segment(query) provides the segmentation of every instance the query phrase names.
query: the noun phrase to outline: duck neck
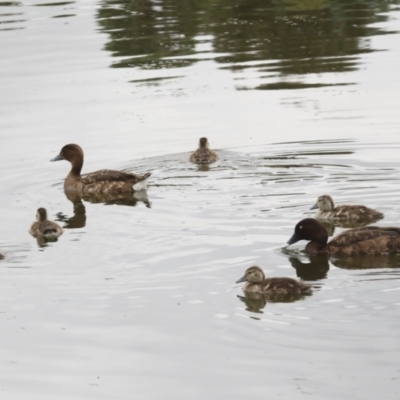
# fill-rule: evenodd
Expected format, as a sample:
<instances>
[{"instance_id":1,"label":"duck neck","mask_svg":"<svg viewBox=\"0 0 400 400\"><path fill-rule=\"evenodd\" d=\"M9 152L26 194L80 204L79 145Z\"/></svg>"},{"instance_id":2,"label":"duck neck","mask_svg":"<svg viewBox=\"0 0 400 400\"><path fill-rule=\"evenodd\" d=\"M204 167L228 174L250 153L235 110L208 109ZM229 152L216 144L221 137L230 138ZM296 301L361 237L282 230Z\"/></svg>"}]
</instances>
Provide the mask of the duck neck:
<instances>
[{"instance_id":1,"label":"duck neck","mask_svg":"<svg viewBox=\"0 0 400 400\"><path fill-rule=\"evenodd\" d=\"M71 169L69 175L69 177L74 178L80 178L80 174L82 169L83 164L83 160L76 159L71 162Z\"/></svg>"},{"instance_id":2,"label":"duck neck","mask_svg":"<svg viewBox=\"0 0 400 400\"><path fill-rule=\"evenodd\" d=\"M310 242L306 245L305 251L310 254L316 254L321 253L321 250L325 247L327 242L327 238L324 240L314 240Z\"/></svg>"}]
</instances>

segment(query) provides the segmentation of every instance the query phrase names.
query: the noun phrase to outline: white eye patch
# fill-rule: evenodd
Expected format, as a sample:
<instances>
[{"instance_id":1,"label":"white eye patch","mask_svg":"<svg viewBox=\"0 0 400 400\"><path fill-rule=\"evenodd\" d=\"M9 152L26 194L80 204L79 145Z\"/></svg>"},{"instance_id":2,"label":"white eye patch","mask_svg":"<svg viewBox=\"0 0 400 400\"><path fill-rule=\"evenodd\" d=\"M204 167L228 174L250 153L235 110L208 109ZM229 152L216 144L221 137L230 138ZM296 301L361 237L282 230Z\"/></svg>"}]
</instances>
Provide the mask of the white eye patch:
<instances>
[{"instance_id":1,"label":"white eye patch","mask_svg":"<svg viewBox=\"0 0 400 400\"><path fill-rule=\"evenodd\" d=\"M300 229L304 228L300 225L299 228Z\"/></svg>"}]
</instances>

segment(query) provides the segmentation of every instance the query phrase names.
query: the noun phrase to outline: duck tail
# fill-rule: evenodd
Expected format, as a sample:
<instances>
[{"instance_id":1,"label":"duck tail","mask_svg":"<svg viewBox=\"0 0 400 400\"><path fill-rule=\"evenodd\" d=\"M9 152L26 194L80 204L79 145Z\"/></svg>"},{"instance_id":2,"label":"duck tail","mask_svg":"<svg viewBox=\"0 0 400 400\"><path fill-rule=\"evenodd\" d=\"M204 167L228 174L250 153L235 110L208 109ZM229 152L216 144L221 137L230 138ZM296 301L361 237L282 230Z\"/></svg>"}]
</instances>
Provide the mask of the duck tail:
<instances>
[{"instance_id":1,"label":"duck tail","mask_svg":"<svg viewBox=\"0 0 400 400\"><path fill-rule=\"evenodd\" d=\"M147 180L151 175L151 173L146 173L140 177L138 182L137 183L133 185L133 190L136 191L146 190L147 188Z\"/></svg>"}]
</instances>

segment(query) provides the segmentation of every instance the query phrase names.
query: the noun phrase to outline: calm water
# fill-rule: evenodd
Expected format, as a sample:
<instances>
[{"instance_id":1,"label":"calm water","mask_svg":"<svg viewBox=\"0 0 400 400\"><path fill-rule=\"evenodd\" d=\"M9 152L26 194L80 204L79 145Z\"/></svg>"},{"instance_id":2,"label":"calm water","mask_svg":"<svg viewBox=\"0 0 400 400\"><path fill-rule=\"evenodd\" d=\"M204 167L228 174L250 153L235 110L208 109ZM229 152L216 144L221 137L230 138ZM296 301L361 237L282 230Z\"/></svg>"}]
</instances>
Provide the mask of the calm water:
<instances>
[{"instance_id":1,"label":"calm water","mask_svg":"<svg viewBox=\"0 0 400 400\"><path fill-rule=\"evenodd\" d=\"M0 337L4 345L0 362L0 392L3 399L168 399L241 398L398 399L400 390L399 341L400 321L400 255L346 259L310 258L303 253L304 243L281 250L299 219L314 215L309 209L321 194L330 193L338 204L364 204L386 213L379 225L400 225L399 111L400 1L201 1L185 3L172 1L84 1L76 2L0 2L0 153L3 172L0 176L1 227L0 242ZM78 142L85 151L85 172L108 168L153 173L147 194L115 199L66 197L61 186L70 166L65 162L49 163L65 143ZM314 295L295 302L277 303L246 299L237 281L249 265L261 265L269 276L296 276L314 285ZM40 245L27 232L40 205L66 228L58 242ZM187 161L200 136L207 136L220 155L220 161L204 172ZM330 227L334 235L342 231L343 227Z\"/></svg>"}]
</instances>

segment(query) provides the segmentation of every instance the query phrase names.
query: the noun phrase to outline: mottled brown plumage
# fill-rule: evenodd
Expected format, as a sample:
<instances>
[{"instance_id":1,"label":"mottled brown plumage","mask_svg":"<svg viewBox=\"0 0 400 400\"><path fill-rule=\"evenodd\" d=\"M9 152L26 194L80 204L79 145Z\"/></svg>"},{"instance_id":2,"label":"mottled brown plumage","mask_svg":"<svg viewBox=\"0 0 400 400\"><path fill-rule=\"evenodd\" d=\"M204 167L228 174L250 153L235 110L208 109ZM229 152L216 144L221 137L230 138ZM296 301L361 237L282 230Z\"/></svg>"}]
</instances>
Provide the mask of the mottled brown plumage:
<instances>
[{"instance_id":1,"label":"mottled brown plumage","mask_svg":"<svg viewBox=\"0 0 400 400\"><path fill-rule=\"evenodd\" d=\"M214 162L218 160L218 157L215 151L209 149L209 144L207 138L203 137L199 139L199 148L191 155L189 160L194 163L201 164L209 164Z\"/></svg>"},{"instance_id":2,"label":"mottled brown plumage","mask_svg":"<svg viewBox=\"0 0 400 400\"><path fill-rule=\"evenodd\" d=\"M64 182L64 190L82 193L94 193L98 192L109 193L121 193L136 190L141 190L146 188L146 180L152 174L148 173L141 175L137 175L120 171L108 170L100 170L81 177L81 172L84 159L83 151L79 145L75 144L68 144L62 148L60 154L50 161L68 160L71 164L71 170Z\"/></svg>"},{"instance_id":3,"label":"mottled brown plumage","mask_svg":"<svg viewBox=\"0 0 400 400\"><path fill-rule=\"evenodd\" d=\"M296 225L294 233L287 243L288 246L301 240L306 240L311 241L306 245L305 252L312 254L333 255L344 256L367 255L379 255L391 253L400 252L400 228L396 227L382 227L370 226L351 229L341 233L335 237L327 244L328 236L326 229L321 222L312 218L305 218Z\"/></svg>"},{"instance_id":4,"label":"mottled brown plumage","mask_svg":"<svg viewBox=\"0 0 400 400\"><path fill-rule=\"evenodd\" d=\"M244 293L256 293L268 295L276 295L281 296L297 294L298 295L308 295L312 293L311 287L303 282L288 277L266 278L262 269L257 266L252 266L246 270L245 275L235 283L247 282L243 289Z\"/></svg>"},{"instance_id":5,"label":"mottled brown plumage","mask_svg":"<svg viewBox=\"0 0 400 400\"><path fill-rule=\"evenodd\" d=\"M316 218L326 220L351 220L355 221L360 220L366 220L370 219L377 220L383 218L384 214L376 210L366 207L362 205L343 205L335 207L332 197L328 195L319 196L316 203L311 209L318 209L315 216Z\"/></svg>"},{"instance_id":6,"label":"mottled brown plumage","mask_svg":"<svg viewBox=\"0 0 400 400\"><path fill-rule=\"evenodd\" d=\"M56 223L47 219L47 211L43 208L38 208L36 216L37 221L32 224L29 233L36 238L44 238L49 240L56 239L63 233L63 229Z\"/></svg>"}]
</instances>

